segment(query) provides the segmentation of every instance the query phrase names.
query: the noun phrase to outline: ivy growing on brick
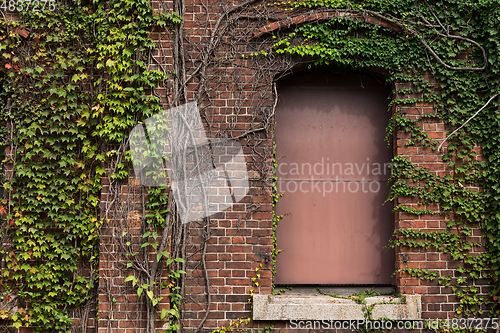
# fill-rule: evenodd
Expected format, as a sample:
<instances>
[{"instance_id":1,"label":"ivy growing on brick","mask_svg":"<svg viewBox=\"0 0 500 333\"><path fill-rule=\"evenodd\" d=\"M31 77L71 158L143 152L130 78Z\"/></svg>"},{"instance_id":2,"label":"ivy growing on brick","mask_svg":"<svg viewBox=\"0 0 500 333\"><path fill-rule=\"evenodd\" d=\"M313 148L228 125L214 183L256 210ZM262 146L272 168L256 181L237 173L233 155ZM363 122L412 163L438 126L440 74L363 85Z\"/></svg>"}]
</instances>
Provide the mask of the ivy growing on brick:
<instances>
[{"instance_id":1,"label":"ivy growing on brick","mask_svg":"<svg viewBox=\"0 0 500 333\"><path fill-rule=\"evenodd\" d=\"M111 178L120 179L128 177L124 161L113 159L117 154L116 147L123 143L133 125L138 121L154 114L160 110L160 100L150 92L165 76L163 72L148 69L145 63L155 44L148 35L154 26L164 27L178 22L178 15L156 15L148 2L140 0L92 1L58 1L55 7L37 11L29 10L30 2L20 2L24 7L15 20L1 19L1 62L4 74L1 81L2 106L1 111L3 144L7 147L7 158L3 164L13 169L11 181L4 184L8 194L5 213L6 229L2 250L7 266L2 272L2 285L8 293L20 296L29 306L10 317L15 327L32 326L41 331L68 332L72 321L68 314L74 308L87 305L87 311L94 310L93 295L98 275L98 231L103 219L100 208L101 177L106 175L104 162L114 166Z\"/></svg>"}]
</instances>

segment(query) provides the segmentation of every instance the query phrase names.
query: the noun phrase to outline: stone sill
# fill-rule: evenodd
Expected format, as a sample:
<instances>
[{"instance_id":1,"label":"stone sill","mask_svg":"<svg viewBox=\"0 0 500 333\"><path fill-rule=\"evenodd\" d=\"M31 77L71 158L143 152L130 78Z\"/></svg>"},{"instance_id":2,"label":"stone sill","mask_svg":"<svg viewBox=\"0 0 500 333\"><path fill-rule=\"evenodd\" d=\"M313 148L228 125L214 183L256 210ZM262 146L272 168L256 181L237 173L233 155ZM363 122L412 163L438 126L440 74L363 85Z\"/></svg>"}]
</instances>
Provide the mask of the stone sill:
<instances>
[{"instance_id":1,"label":"stone sill","mask_svg":"<svg viewBox=\"0 0 500 333\"><path fill-rule=\"evenodd\" d=\"M386 318L397 320L421 320L421 295L405 295L406 303L401 304L401 299L388 296L377 296L365 298L367 304L359 304L351 299L336 298L329 296L317 295L311 296L289 295L253 295L253 320L336 320L352 320L365 319L362 307L374 304L372 314L372 319ZM374 303L388 302L392 304L376 304Z\"/></svg>"}]
</instances>

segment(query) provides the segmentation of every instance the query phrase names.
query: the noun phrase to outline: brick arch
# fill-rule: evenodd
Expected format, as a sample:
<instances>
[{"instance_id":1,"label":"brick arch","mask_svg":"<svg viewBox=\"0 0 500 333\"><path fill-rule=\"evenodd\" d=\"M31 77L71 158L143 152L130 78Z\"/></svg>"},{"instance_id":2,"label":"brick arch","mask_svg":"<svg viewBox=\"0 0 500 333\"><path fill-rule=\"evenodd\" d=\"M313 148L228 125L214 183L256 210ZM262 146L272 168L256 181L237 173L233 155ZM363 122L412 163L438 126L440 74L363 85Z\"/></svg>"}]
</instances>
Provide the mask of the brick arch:
<instances>
[{"instance_id":1,"label":"brick arch","mask_svg":"<svg viewBox=\"0 0 500 333\"><path fill-rule=\"evenodd\" d=\"M347 17L359 20L363 20L368 23L375 25L379 25L386 28L392 29L399 33L403 31L402 27L396 23L391 21L382 19L382 16L375 17L371 15L373 12L346 10L323 10L319 11L312 11L285 18L276 22L271 23L253 32L254 37L260 37L265 34L277 30L294 25L309 23L315 21L321 21L338 17Z\"/></svg>"}]
</instances>

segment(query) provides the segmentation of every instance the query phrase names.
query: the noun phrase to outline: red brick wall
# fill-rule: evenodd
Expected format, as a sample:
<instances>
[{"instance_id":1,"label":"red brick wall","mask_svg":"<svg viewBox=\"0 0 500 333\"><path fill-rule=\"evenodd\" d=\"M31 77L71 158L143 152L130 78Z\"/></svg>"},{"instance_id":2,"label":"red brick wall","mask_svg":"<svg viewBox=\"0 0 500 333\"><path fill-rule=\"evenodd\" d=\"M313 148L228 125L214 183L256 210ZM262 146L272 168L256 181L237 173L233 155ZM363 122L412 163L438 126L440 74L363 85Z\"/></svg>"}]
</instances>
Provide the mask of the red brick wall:
<instances>
[{"instance_id":1,"label":"red brick wall","mask_svg":"<svg viewBox=\"0 0 500 333\"><path fill-rule=\"evenodd\" d=\"M234 319L251 317L251 305L248 301L252 289L259 294L270 294L272 283L272 210L271 199L272 153L273 131L259 131L240 140L247 154L251 188L248 197L229 209L210 218L211 232L206 253L206 264L210 283L211 301L210 313L203 327L210 331L224 326ZM238 136L253 128L257 128L267 121L273 106L273 82L289 69L303 67L300 62L290 59L241 57L259 49L259 40L250 40L246 43L238 42L244 36L257 35L261 32L281 27L277 23L270 27L256 20L241 20L230 26L224 33L210 58L212 62L205 73L206 85L200 85L200 78L196 77L187 84L187 103L198 99L209 137ZM124 268L124 256L116 242L125 222L135 229L142 213L133 206L141 202L143 193L135 180L131 179L127 184L119 184L119 199L112 201L107 183L102 194L102 210L109 208L109 220L102 228L100 247L99 332L139 332L144 330L145 310L134 289L122 280L131 273ZM183 312L185 329L195 329L205 314L207 301L205 278L200 264L202 243L205 229L202 223L190 222L187 248L188 266ZM219 3L203 5L196 0L186 1L186 13L184 22L186 69L188 77L200 63L214 26L223 9ZM451 318L458 302L451 288L438 285L437 278L433 281L411 277L406 274L397 274L397 291L406 294L422 294L422 318ZM429 249L396 248L396 266L437 270L440 275L453 275L457 264L446 254ZM394 156L405 156L416 165L424 167L442 176L452 171L442 160L439 152L419 146L406 147L405 143L411 139L409 135L399 131L394 138ZM399 212L395 217L395 227L431 231L445 230L447 217L440 215L416 215ZM161 47L156 59L168 70L172 69L172 34L159 31L152 34ZM442 140L448 134L442 120L428 119L417 124L432 138ZM401 106L397 111L413 117L434 112L432 104L417 103ZM254 286L255 269L261 265L259 287ZM485 280L479 280L481 294L486 294L489 288ZM171 92L167 87L159 91L165 98L165 108ZM416 204L413 198L398 198L397 203ZM287 322L275 322L277 328L287 328ZM258 328L270 323L252 323L248 326ZM482 234L475 228L473 235L475 240ZM431 204L424 208L435 210L440 208ZM414 96L401 95L394 98L406 99ZM394 88L404 88L405 84L397 83ZM436 82L429 74L425 74L428 80ZM157 325L160 329L163 325L159 320ZM229 8L235 4L228 2Z\"/></svg>"},{"instance_id":2,"label":"red brick wall","mask_svg":"<svg viewBox=\"0 0 500 333\"><path fill-rule=\"evenodd\" d=\"M206 263L210 283L211 303L210 313L204 327L211 330L224 326L234 319L251 317L251 305L248 301L252 289L259 294L270 294L272 282L272 218L271 189L272 163L271 158L273 131L261 131L241 139L248 157L248 166L251 189L247 198L229 209L212 217L210 221L211 232L206 253ZM260 39L245 39L241 36L259 36L264 32L286 26L289 21L279 21L271 25L261 21L248 19L236 22L225 31L219 45L209 59L215 59L205 74L207 82L201 91L199 102L209 135L213 137L220 135L238 136L250 129L257 128L267 121L273 106L273 82L291 68L303 68L303 64L287 58L242 58L241 54L247 55L260 49ZM102 216L109 218L101 228L100 249L98 332L144 332L146 314L145 309L134 288L123 280L132 272L125 268L126 257L119 242L123 229L128 228L139 241L139 225L143 213L140 208L145 192L132 177L128 182L118 184L118 196L114 197L109 181L105 178L101 199ZM187 277L183 310L184 326L189 329L196 328L206 312L206 283L200 263L204 228L203 224L192 222L189 227ZM184 26L186 57L186 68L188 77L198 65L213 29L223 10L220 3L201 4L198 0L186 1L186 12ZM404 294L422 294L422 318L451 318L458 302L450 287L440 286L436 280L430 281L399 274L397 278L397 290ZM437 270L440 275L454 276L457 264L449 255L429 249L396 248L396 266ZM416 165L425 167L442 176L452 171L447 165L441 161L440 153L420 146L405 147L405 143L410 140L409 134L399 132L394 136L395 156L405 156ZM445 230L448 217L441 215L416 215L399 212L395 217L395 227L431 231ZM152 35L161 48L154 54L166 70L172 70L172 32L155 31ZM442 120L428 119L418 124L431 138L442 140L448 134ZM416 103L399 107L397 111L412 117L435 112L431 104ZM187 102L195 100L200 92L199 77L195 77L187 86ZM489 287L485 278L477 281L483 295L487 294ZM172 91L165 87L157 91L164 97L165 107ZM411 198L398 198L396 204L416 205L416 201ZM252 278L256 276L255 269L261 265L259 287L253 285ZM479 241L482 231L476 227L470 240ZM286 332L287 322L276 322L275 326ZM252 322L249 326L255 328L270 324ZM160 302L160 308L168 308L168 298ZM298 17L295 22L318 18ZM91 331L96 318L90 318L89 323ZM172 4L166 1L167 11L172 9ZM396 83L395 88L405 88L404 84ZM429 74L425 74L430 82L436 82ZM440 208L432 205L424 208L435 210ZM162 328L163 322L157 321L157 328ZM412 96L403 96L395 96L404 100ZM225 1L230 8L236 3ZM478 247L477 252L485 250Z\"/></svg>"}]
</instances>

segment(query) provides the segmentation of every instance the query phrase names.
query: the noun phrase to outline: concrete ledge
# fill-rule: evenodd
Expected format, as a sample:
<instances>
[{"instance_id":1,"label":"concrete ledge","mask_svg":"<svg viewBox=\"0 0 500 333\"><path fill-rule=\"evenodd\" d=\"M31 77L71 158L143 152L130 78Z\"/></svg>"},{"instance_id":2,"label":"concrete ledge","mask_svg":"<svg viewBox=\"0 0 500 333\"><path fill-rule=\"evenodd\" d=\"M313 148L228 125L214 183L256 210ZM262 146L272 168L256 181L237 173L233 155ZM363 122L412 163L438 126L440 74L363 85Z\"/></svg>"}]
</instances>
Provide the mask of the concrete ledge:
<instances>
[{"instance_id":1,"label":"concrete ledge","mask_svg":"<svg viewBox=\"0 0 500 333\"><path fill-rule=\"evenodd\" d=\"M332 320L351 320L364 319L363 306L373 305L372 319L387 318L397 320L421 320L421 295L405 295L406 303L401 305L401 299L387 296L378 296L366 298L367 305L357 304L351 299L338 298L327 296L304 296L272 295L253 295L253 320L321 320L325 319ZM391 304L377 304L382 302Z\"/></svg>"}]
</instances>

